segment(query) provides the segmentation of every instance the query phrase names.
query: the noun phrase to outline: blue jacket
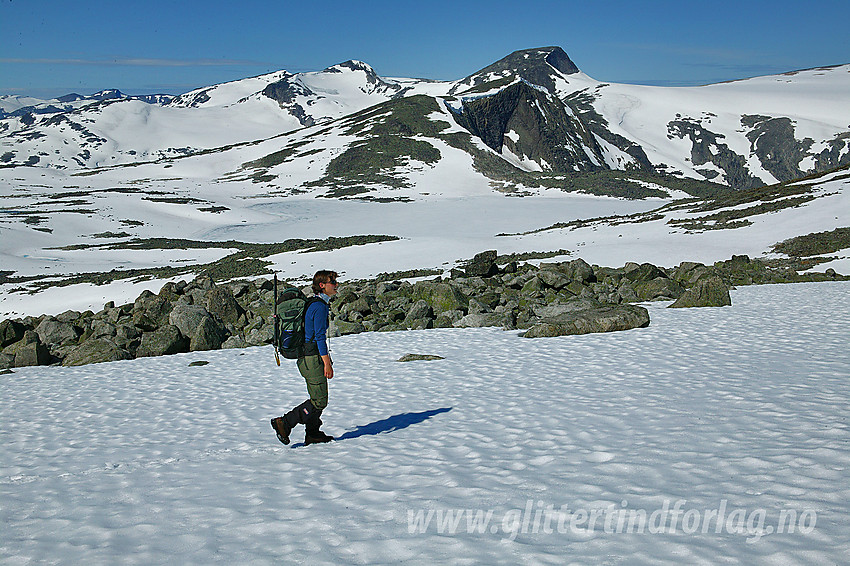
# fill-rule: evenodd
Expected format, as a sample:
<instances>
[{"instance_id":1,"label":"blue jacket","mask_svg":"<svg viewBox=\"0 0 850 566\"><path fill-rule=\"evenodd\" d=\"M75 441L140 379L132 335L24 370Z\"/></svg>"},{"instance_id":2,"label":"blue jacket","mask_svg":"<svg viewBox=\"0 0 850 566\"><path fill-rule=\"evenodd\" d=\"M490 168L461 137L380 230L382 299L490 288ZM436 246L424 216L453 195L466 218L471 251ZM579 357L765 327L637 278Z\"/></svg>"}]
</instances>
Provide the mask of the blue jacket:
<instances>
[{"instance_id":1,"label":"blue jacket","mask_svg":"<svg viewBox=\"0 0 850 566\"><path fill-rule=\"evenodd\" d=\"M314 342L317 344L319 355L328 355L327 336L327 331L329 323L329 306L327 302L328 299L326 295L316 295L323 299L320 301L313 301L308 307L305 313L305 342Z\"/></svg>"}]
</instances>

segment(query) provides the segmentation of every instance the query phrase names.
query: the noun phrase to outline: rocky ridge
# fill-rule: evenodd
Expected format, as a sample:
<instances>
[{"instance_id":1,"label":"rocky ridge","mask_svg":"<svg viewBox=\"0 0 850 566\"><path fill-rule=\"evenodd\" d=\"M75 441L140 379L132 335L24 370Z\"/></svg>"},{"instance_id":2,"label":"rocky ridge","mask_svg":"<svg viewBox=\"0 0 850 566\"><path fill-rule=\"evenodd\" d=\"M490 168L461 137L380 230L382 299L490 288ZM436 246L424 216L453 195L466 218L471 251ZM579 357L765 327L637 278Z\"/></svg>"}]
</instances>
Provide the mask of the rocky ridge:
<instances>
[{"instance_id":1,"label":"rocky ridge","mask_svg":"<svg viewBox=\"0 0 850 566\"><path fill-rule=\"evenodd\" d=\"M346 283L332 303L332 335L445 327L497 327L526 330L522 335L528 338L625 330L649 325L648 310L634 303L658 300L672 300L671 308L730 305L729 288L734 285L848 279L830 270L823 274L800 274L791 267L772 267L768 262L740 256L710 266L689 262L667 269L650 264L629 263L619 268L592 266L580 259L536 265L519 263L490 250L475 256L463 269L453 269L450 277L409 282L393 275ZM61 364L67 366L195 351L263 345L273 342L273 282L265 279L216 283L209 275L203 275L190 282L167 282L157 294L145 290L132 304L117 306L110 301L98 313L69 311L60 314L4 320L0 325L0 369L23 366Z\"/></svg>"}]
</instances>

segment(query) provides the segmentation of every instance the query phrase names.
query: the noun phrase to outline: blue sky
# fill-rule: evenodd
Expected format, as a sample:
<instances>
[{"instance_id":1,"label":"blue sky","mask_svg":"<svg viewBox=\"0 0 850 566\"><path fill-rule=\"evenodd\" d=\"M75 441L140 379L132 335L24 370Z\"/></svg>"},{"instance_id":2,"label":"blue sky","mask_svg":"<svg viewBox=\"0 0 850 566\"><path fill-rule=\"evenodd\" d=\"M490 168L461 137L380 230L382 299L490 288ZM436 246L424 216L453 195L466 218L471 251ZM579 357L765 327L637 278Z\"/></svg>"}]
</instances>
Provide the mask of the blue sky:
<instances>
[{"instance_id":1,"label":"blue sky","mask_svg":"<svg viewBox=\"0 0 850 566\"><path fill-rule=\"evenodd\" d=\"M374 1L205 0L134 1L0 0L0 93L47 97L72 92L88 94L108 87L132 94L163 92L176 94L199 87L283 69L294 72L318 70L352 58L370 63L380 75L452 80L464 77L520 48L560 45L581 69L598 80L659 85L695 85L818 66L850 63L850 0L823 0L814 4L788 0L727 2L545 1Z\"/></svg>"}]
</instances>

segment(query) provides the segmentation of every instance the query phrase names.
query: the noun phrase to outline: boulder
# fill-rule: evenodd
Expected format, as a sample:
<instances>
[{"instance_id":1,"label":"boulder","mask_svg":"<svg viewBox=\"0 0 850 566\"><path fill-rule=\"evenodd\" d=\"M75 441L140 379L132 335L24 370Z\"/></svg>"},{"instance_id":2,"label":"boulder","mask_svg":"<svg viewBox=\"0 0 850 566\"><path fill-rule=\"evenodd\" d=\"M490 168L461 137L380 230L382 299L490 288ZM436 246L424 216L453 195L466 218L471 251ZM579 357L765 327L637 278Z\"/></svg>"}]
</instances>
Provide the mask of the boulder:
<instances>
[{"instance_id":1,"label":"boulder","mask_svg":"<svg viewBox=\"0 0 850 566\"><path fill-rule=\"evenodd\" d=\"M182 302L177 302L174 306L169 315L169 324L178 328L183 336L190 337L194 335L196 331L206 319L211 318L211 314L202 306L198 305L189 305Z\"/></svg>"},{"instance_id":2,"label":"boulder","mask_svg":"<svg viewBox=\"0 0 850 566\"><path fill-rule=\"evenodd\" d=\"M571 281L570 277L554 269L547 268L539 271L537 276L544 285L556 289L560 289L569 285Z\"/></svg>"},{"instance_id":3,"label":"boulder","mask_svg":"<svg viewBox=\"0 0 850 566\"><path fill-rule=\"evenodd\" d=\"M464 315L463 311L457 310L452 310L443 312L436 316L433 325L436 328L449 328L453 327L454 323L461 319Z\"/></svg>"},{"instance_id":4,"label":"boulder","mask_svg":"<svg viewBox=\"0 0 850 566\"><path fill-rule=\"evenodd\" d=\"M696 284L681 295L670 307L675 308L704 307L714 307L727 306L731 305L731 298L729 292L729 288L719 276L713 275L698 280Z\"/></svg>"},{"instance_id":5,"label":"boulder","mask_svg":"<svg viewBox=\"0 0 850 566\"><path fill-rule=\"evenodd\" d=\"M181 334L180 330L176 326L168 324L152 332L143 333L140 344L136 352L136 357L147 357L174 354L188 351L189 347L189 340Z\"/></svg>"},{"instance_id":6,"label":"boulder","mask_svg":"<svg viewBox=\"0 0 850 566\"><path fill-rule=\"evenodd\" d=\"M203 351L219 349L228 336L227 330L219 324L217 320L211 316L202 319L200 323L195 330L190 336L190 351Z\"/></svg>"},{"instance_id":7,"label":"boulder","mask_svg":"<svg viewBox=\"0 0 850 566\"><path fill-rule=\"evenodd\" d=\"M632 264L627 264L625 271L624 277L632 282L643 281L651 281L659 277L667 277L667 275L659 268L649 263L643 263L636 267Z\"/></svg>"},{"instance_id":8,"label":"boulder","mask_svg":"<svg viewBox=\"0 0 850 566\"><path fill-rule=\"evenodd\" d=\"M3 353L0 353L0 370L7 370L10 368L15 367L15 357L11 355Z\"/></svg>"},{"instance_id":9,"label":"boulder","mask_svg":"<svg viewBox=\"0 0 850 566\"><path fill-rule=\"evenodd\" d=\"M242 337L238 335L232 335L223 342L221 348L223 349L227 349L244 348L249 346L246 340Z\"/></svg>"},{"instance_id":10,"label":"boulder","mask_svg":"<svg viewBox=\"0 0 850 566\"><path fill-rule=\"evenodd\" d=\"M592 267L587 262L580 258L568 263L564 271L567 276L571 279L580 282L584 284L594 282L597 280Z\"/></svg>"},{"instance_id":11,"label":"boulder","mask_svg":"<svg viewBox=\"0 0 850 566\"><path fill-rule=\"evenodd\" d=\"M61 322L72 323L76 322L83 314L78 311L68 310L52 317Z\"/></svg>"},{"instance_id":12,"label":"boulder","mask_svg":"<svg viewBox=\"0 0 850 566\"><path fill-rule=\"evenodd\" d=\"M336 331L334 335L337 336L361 333L366 331L365 327L359 322L351 322L336 320L332 323Z\"/></svg>"},{"instance_id":13,"label":"boulder","mask_svg":"<svg viewBox=\"0 0 850 566\"><path fill-rule=\"evenodd\" d=\"M21 367L45 365L49 365L52 359L49 351L46 346L39 342L34 342L25 345L18 349L15 356L15 367Z\"/></svg>"},{"instance_id":14,"label":"boulder","mask_svg":"<svg viewBox=\"0 0 850 566\"><path fill-rule=\"evenodd\" d=\"M244 313L244 309L239 305L234 296L231 288L224 286L218 286L208 291L206 295L206 307L209 312L217 316L226 323L236 324L240 316Z\"/></svg>"},{"instance_id":15,"label":"boulder","mask_svg":"<svg viewBox=\"0 0 850 566\"><path fill-rule=\"evenodd\" d=\"M658 277L649 281L638 281L633 284L633 288L638 299L642 301L649 301L659 299L675 299L680 297L685 291L684 287L675 281L666 277Z\"/></svg>"},{"instance_id":16,"label":"boulder","mask_svg":"<svg viewBox=\"0 0 850 566\"><path fill-rule=\"evenodd\" d=\"M26 328L23 324L12 320L5 320L0 323L0 349L17 342L22 339Z\"/></svg>"},{"instance_id":17,"label":"boulder","mask_svg":"<svg viewBox=\"0 0 850 566\"><path fill-rule=\"evenodd\" d=\"M117 329L116 325L101 319L96 319L92 321L90 330L87 335L89 339L106 338L112 337L116 335Z\"/></svg>"},{"instance_id":18,"label":"boulder","mask_svg":"<svg viewBox=\"0 0 850 566\"><path fill-rule=\"evenodd\" d=\"M500 272L495 262L497 257L497 250L489 250L475 255L465 268L464 271L466 277L492 277Z\"/></svg>"},{"instance_id":19,"label":"boulder","mask_svg":"<svg viewBox=\"0 0 850 566\"><path fill-rule=\"evenodd\" d=\"M162 292L158 295L145 291L136 300L133 305L132 320L134 325L144 331L152 331L161 326L168 323L173 304Z\"/></svg>"},{"instance_id":20,"label":"boulder","mask_svg":"<svg viewBox=\"0 0 850 566\"><path fill-rule=\"evenodd\" d=\"M648 326L650 322L648 311L644 308L636 305L625 304L621 305L609 304L601 304L596 307L568 312L552 317L548 317L535 324L521 336L528 338L548 337L603 332L619 331Z\"/></svg>"},{"instance_id":21,"label":"boulder","mask_svg":"<svg viewBox=\"0 0 850 566\"><path fill-rule=\"evenodd\" d=\"M510 317L505 313L494 313L477 313L469 314L454 322L453 326L457 328L482 327L487 327L498 326L508 328L513 327L513 322Z\"/></svg>"},{"instance_id":22,"label":"boulder","mask_svg":"<svg viewBox=\"0 0 850 566\"><path fill-rule=\"evenodd\" d=\"M412 298L415 300L423 299L432 307L435 316L447 311L458 310L466 310L468 303L468 297L462 293L459 289L452 285L445 283L424 281L416 284L413 288Z\"/></svg>"},{"instance_id":23,"label":"boulder","mask_svg":"<svg viewBox=\"0 0 850 566\"><path fill-rule=\"evenodd\" d=\"M433 361L442 360L446 358L437 355L425 354L414 354L410 353L406 354L397 360L399 362L422 361Z\"/></svg>"},{"instance_id":24,"label":"boulder","mask_svg":"<svg viewBox=\"0 0 850 566\"><path fill-rule=\"evenodd\" d=\"M35 331L38 335L41 342L46 345L51 346L58 346L75 340L79 337L80 333L79 329L69 322L62 322L52 317L47 317L36 327Z\"/></svg>"},{"instance_id":25,"label":"boulder","mask_svg":"<svg viewBox=\"0 0 850 566\"><path fill-rule=\"evenodd\" d=\"M245 338L249 345L255 346L269 344L273 343L274 337L274 332L273 325L264 325L250 331L246 334Z\"/></svg>"},{"instance_id":26,"label":"boulder","mask_svg":"<svg viewBox=\"0 0 850 566\"><path fill-rule=\"evenodd\" d=\"M427 318L433 318L433 310L426 300L418 300L410 306L404 319L404 322L406 326L410 327L412 322Z\"/></svg>"},{"instance_id":27,"label":"boulder","mask_svg":"<svg viewBox=\"0 0 850 566\"><path fill-rule=\"evenodd\" d=\"M103 338L87 340L70 350L62 362L62 366L76 366L95 363L131 359L131 355L111 341Z\"/></svg>"}]
</instances>

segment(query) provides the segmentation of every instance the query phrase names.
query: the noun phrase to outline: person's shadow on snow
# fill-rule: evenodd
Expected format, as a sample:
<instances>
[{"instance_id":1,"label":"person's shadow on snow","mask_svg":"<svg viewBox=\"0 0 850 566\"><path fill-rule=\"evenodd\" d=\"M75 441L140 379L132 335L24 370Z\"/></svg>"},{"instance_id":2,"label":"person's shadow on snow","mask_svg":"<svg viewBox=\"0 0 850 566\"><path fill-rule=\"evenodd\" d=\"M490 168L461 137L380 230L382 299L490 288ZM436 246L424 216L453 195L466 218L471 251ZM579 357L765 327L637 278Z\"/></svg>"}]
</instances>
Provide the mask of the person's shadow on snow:
<instances>
[{"instance_id":1,"label":"person's shadow on snow","mask_svg":"<svg viewBox=\"0 0 850 566\"><path fill-rule=\"evenodd\" d=\"M443 408L420 412L413 413L411 412L399 414L358 427L335 438L335 442L352 439L367 435L375 435L383 433L388 433L403 429L409 426L420 423L438 414L450 411L452 407ZM303 446L303 442L292 446L293 448Z\"/></svg>"}]
</instances>

